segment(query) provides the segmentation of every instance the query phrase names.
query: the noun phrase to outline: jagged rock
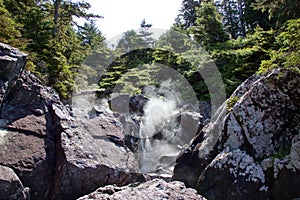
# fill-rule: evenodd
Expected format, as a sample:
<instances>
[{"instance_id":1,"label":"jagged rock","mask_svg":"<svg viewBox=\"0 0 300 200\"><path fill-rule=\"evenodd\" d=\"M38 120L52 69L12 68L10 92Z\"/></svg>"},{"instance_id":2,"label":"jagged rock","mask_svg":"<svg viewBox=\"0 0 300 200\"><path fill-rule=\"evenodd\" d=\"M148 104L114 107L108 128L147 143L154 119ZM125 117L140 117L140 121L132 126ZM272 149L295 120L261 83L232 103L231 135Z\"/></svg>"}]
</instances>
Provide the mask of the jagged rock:
<instances>
[{"instance_id":1,"label":"jagged rock","mask_svg":"<svg viewBox=\"0 0 300 200\"><path fill-rule=\"evenodd\" d=\"M0 42L0 75L2 79L9 80L9 81L16 80L19 76L25 65L26 61L27 54L25 54L17 49L10 46L6 44Z\"/></svg>"},{"instance_id":2,"label":"jagged rock","mask_svg":"<svg viewBox=\"0 0 300 200\"><path fill-rule=\"evenodd\" d=\"M268 188L265 184L265 176L262 167L254 162L253 158L238 149L228 152L223 152L218 155L204 170L201 174L199 178L197 187L200 194L202 194L209 199L240 199L242 195L243 199L268 199Z\"/></svg>"},{"instance_id":3,"label":"jagged rock","mask_svg":"<svg viewBox=\"0 0 300 200\"><path fill-rule=\"evenodd\" d=\"M31 199L74 199L90 192L101 186L112 184L124 185L143 177L138 174L138 164L133 154L123 143L124 143L121 133L120 125L113 116L105 112L101 114L97 111L87 112L84 117L79 113L71 112L69 108L65 106L61 103L57 94L51 88L43 86L39 80L31 74L24 70L18 78L14 82L6 80L6 76L0 78L2 82L8 85L5 89L5 94L1 103L0 124L2 128L0 132L0 164L8 166L14 170L24 185L30 188ZM10 66L20 66L24 67L24 62L14 59L15 64ZM15 74L14 70L10 70Z\"/></svg>"},{"instance_id":4,"label":"jagged rock","mask_svg":"<svg viewBox=\"0 0 300 200\"><path fill-rule=\"evenodd\" d=\"M0 199L3 200L29 200L30 198L29 192L29 188L24 188L23 184L22 183L18 177L11 168L0 165Z\"/></svg>"},{"instance_id":5,"label":"jagged rock","mask_svg":"<svg viewBox=\"0 0 300 200\"><path fill-rule=\"evenodd\" d=\"M11 82L10 86L11 85L12 85L19 76L25 65L26 61L26 57L27 55L21 52L17 49L5 44L0 42L0 78L1 76L0 85L0 100L1 102L3 98L6 90L8 86L8 82Z\"/></svg>"},{"instance_id":6,"label":"jagged rock","mask_svg":"<svg viewBox=\"0 0 300 200\"><path fill-rule=\"evenodd\" d=\"M212 118L210 123L204 127L194 139L190 147L185 149L177 160L177 163L175 167L173 179L183 181L190 187L195 187L198 191L207 193L202 187L209 178L207 176L203 179L204 174L212 174L207 172L212 170L211 165L214 160L221 156L225 149L229 149L230 152L238 149L246 154L257 163L264 168L264 172L266 183L262 189L252 181L244 181L242 186L247 189L248 193L240 193L236 192L235 199L243 199L246 195L251 195L251 191L257 191L258 188L262 190L268 188L266 191L272 199L281 199L277 191L289 182L297 187L300 186L299 170L298 166L299 160L297 146L297 142L292 142L295 137L300 134L300 111L299 107L300 103L300 91L299 87L300 83L300 76L295 72L284 70L274 70L262 76L255 75L251 77L240 86L234 93L227 102L220 107ZM242 179L247 180L247 176L243 174L235 179L228 175L232 168L224 167L223 172L224 177L220 178L217 182L230 183L227 190L222 192L224 197L230 197L232 192L237 190L233 183ZM280 157L293 154L294 160L281 165L278 174L285 174L278 178L270 171L278 169L273 161L275 157ZM288 197L299 197L299 191L293 187L289 187ZM218 185L212 184L209 189L211 191L218 190ZM262 196L253 196L253 198L264 199L264 191L258 190L258 193L262 192ZM210 199L220 199L216 196L210 195ZM283 172L285 168L290 169L288 174ZM272 162L267 162L268 158ZM296 178L291 179L292 175Z\"/></svg>"},{"instance_id":7,"label":"jagged rock","mask_svg":"<svg viewBox=\"0 0 300 200\"><path fill-rule=\"evenodd\" d=\"M32 199L47 199L51 192L53 185L55 158L55 139L53 133L53 125L51 121L52 116L49 112L49 105L56 103L60 103L57 95L52 89L42 86L40 81L30 73L23 71L19 78L14 82L8 82L8 86L4 98L1 103L1 113L0 113L2 124L0 154L0 163L13 169L19 177L22 182L25 186L30 188ZM22 63L24 68L25 62L18 63L20 59L16 59L14 66L19 67ZM0 79L5 82L6 78L1 76ZM14 77L15 72L12 71Z\"/></svg>"},{"instance_id":8,"label":"jagged rock","mask_svg":"<svg viewBox=\"0 0 300 200\"><path fill-rule=\"evenodd\" d=\"M56 176L54 182L54 188L51 199L74 199L90 192L101 186L111 184L124 185L143 177L139 175L138 164L132 152L124 145L124 137L122 133L121 125L113 115L103 108L95 107L91 108L86 114L81 111L77 112L75 107L72 114L77 118L70 118L66 109L53 106L52 111L54 116L53 120L60 132L56 148L57 159L56 166Z\"/></svg>"},{"instance_id":9,"label":"jagged rock","mask_svg":"<svg viewBox=\"0 0 300 200\"><path fill-rule=\"evenodd\" d=\"M205 200L205 198L197 194L195 190L188 188L186 188L182 182L176 181L168 183L163 180L159 179L156 179L149 181L136 186L132 185L123 187L109 186L97 189L96 191L88 195L82 197L77 200L100 200L104 199L115 200L138 200L142 199L146 200L169 199L193 200Z\"/></svg>"},{"instance_id":10,"label":"jagged rock","mask_svg":"<svg viewBox=\"0 0 300 200\"><path fill-rule=\"evenodd\" d=\"M203 116L200 113L192 111L184 111L180 113L180 126L182 134L183 137L181 138L182 144L182 145L186 144L199 132L200 128L203 128L204 124L205 121Z\"/></svg>"}]
</instances>

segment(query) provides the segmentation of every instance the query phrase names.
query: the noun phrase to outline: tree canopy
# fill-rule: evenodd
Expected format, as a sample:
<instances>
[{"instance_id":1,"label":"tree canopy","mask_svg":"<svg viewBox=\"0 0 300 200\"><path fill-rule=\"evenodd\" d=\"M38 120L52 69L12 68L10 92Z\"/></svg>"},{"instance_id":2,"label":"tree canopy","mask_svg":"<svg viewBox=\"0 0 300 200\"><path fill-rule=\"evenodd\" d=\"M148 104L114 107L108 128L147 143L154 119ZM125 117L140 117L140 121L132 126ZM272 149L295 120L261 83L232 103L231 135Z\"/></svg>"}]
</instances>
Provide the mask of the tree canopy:
<instances>
[{"instance_id":1,"label":"tree canopy","mask_svg":"<svg viewBox=\"0 0 300 200\"><path fill-rule=\"evenodd\" d=\"M90 4L85 1L53 0L0 0L0 41L13 45L28 53L29 57L26 68L35 74L48 85L56 89L62 98L66 100L70 98L72 92L93 87L110 88L117 84L122 85L126 91L142 92L138 85L158 84L154 74L163 74L162 65L171 67L185 77L191 84L199 99L209 100L209 93L203 78L198 72L196 66L208 66L213 59L222 76L227 94L230 95L240 83L254 73L261 72L277 67L291 68L299 71L300 55L300 27L300 4L290 0L276 0L272 1L248 0L182 0L182 5L172 27L157 40L152 39L152 24L147 23L145 19L141 21L139 31L129 30L124 33L114 48L108 47L106 39L98 28L95 20L102 17L88 12ZM87 21L83 24L78 24L76 18L82 18Z\"/></svg>"}]
</instances>

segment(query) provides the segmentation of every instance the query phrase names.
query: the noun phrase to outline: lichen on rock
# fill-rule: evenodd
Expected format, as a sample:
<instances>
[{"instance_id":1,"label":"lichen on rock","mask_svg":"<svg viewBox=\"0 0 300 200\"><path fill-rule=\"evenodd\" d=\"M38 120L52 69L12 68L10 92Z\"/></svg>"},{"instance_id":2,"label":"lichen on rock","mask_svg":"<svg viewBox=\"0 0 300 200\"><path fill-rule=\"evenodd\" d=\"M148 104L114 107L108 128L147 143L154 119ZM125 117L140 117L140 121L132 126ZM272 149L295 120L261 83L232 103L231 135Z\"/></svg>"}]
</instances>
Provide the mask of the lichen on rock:
<instances>
[{"instance_id":1,"label":"lichen on rock","mask_svg":"<svg viewBox=\"0 0 300 200\"><path fill-rule=\"evenodd\" d=\"M288 198L300 196L299 191L295 186L300 186L299 167L300 158L299 155L300 111L299 106L300 92L299 88L300 82L300 77L297 73L287 70L277 69L262 75L254 75L239 86L230 99L237 99L230 107L230 111L225 103L221 106L212 118L210 123L203 128L194 139L191 146L185 150L183 154L177 159L177 163L175 167L173 179L183 181L188 185L197 188L199 192L210 199L218 199L222 197L217 195L223 193L224 199L237 199L244 198L256 191L257 195L250 198L264 199L270 197L273 199ZM290 182L293 183L293 187L286 188L290 193L283 195L276 191ZM245 188L246 193L240 192L234 183L239 183L241 188ZM237 195L232 196L233 193Z\"/></svg>"}]
</instances>

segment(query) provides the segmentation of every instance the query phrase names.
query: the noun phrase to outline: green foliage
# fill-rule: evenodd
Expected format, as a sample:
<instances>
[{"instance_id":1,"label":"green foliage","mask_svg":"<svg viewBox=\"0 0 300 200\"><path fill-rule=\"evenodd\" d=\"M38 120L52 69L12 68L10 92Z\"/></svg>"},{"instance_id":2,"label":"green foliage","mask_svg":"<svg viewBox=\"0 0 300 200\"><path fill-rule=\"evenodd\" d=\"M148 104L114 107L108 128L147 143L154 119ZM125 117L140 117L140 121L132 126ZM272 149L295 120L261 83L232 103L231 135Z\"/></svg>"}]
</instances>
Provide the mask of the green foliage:
<instances>
[{"instance_id":1,"label":"green foliage","mask_svg":"<svg viewBox=\"0 0 300 200\"><path fill-rule=\"evenodd\" d=\"M100 30L97 27L95 23L95 20L91 20L89 21L84 23L83 27L79 27L77 33L79 38L82 42L82 45L91 49L92 50L97 46L101 44L105 39L102 35Z\"/></svg>"},{"instance_id":2,"label":"green foliage","mask_svg":"<svg viewBox=\"0 0 300 200\"><path fill-rule=\"evenodd\" d=\"M282 159L286 156L290 154L290 146L288 149L282 148L280 148L278 152L272 156L273 160L276 158L278 159Z\"/></svg>"},{"instance_id":3,"label":"green foliage","mask_svg":"<svg viewBox=\"0 0 300 200\"><path fill-rule=\"evenodd\" d=\"M175 23L176 21L176 26L181 28L182 29L186 29L194 25L195 22L197 17L196 12L196 8L200 6L200 2L202 1L192 0L183 0L181 10L180 8L180 13L177 17Z\"/></svg>"},{"instance_id":4,"label":"green foliage","mask_svg":"<svg viewBox=\"0 0 300 200\"><path fill-rule=\"evenodd\" d=\"M299 2L292 0L268 0L264 1L258 0L254 0L256 1L252 4L256 10L259 10L263 12L267 12L269 19L274 19L276 28L279 28L283 26L288 20L300 18L300 6Z\"/></svg>"},{"instance_id":5,"label":"green foliage","mask_svg":"<svg viewBox=\"0 0 300 200\"><path fill-rule=\"evenodd\" d=\"M192 34L199 43L205 46L209 46L210 44L227 41L228 37L228 36L223 28L223 26L221 20L221 16L218 12L215 6L211 3L206 3L202 2L200 6L196 8L196 16L197 16L196 20L194 24L190 29L191 34Z\"/></svg>"},{"instance_id":6,"label":"green foliage","mask_svg":"<svg viewBox=\"0 0 300 200\"><path fill-rule=\"evenodd\" d=\"M262 60L269 59L269 50L277 47L274 45L275 39L275 32L271 30L272 31L264 31L260 28L256 28L254 34L248 35L245 39L239 38L235 40L230 40L224 43L220 44L214 45L211 51L214 59L222 75L226 90L227 96L230 96L237 87L240 84L258 70Z\"/></svg>"},{"instance_id":7,"label":"green foliage","mask_svg":"<svg viewBox=\"0 0 300 200\"><path fill-rule=\"evenodd\" d=\"M233 96L229 98L226 103L227 103L227 106L226 107L228 112L232 109L239 99L239 97L237 96Z\"/></svg>"},{"instance_id":8,"label":"green foliage","mask_svg":"<svg viewBox=\"0 0 300 200\"><path fill-rule=\"evenodd\" d=\"M124 33L123 32L122 38L119 40L116 48L120 51L126 53L124 52L129 52L136 49L144 48L146 47L146 43L134 30L130 30Z\"/></svg>"},{"instance_id":9,"label":"green foliage","mask_svg":"<svg viewBox=\"0 0 300 200\"><path fill-rule=\"evenodd\" d=\"M291 20L287 22L287 26L284 29L276 38L277 43L280 48L277 50L270 50L269 55L270 53L270 59L268 60L264 60L262 63L259 71L264 72L271 69L280 67L283 68L288 68L299 72L300 60L300 18L296 20Z\"/></svg>"},{"instance_id":10,"label":"green foliage","mask_svg":"<svg viewBox=\"0 0 300 200\"><path fill-rule=\"evenodd\" d=\"M25 45L25 43L22 44L20 41L21 35L22 37L20 30L22 28L21 24L15 22L8 10L7 10L3 4L3 0L0 0L0 41L22 49L24 49Z\"/></svg>"},{"instance_id":11,"label":"green foliage","mask_svg":"<svg viewBox=\"0 0 300 200\"><path fill-rule=\"evenodd\" d=\"M143 20L138 33L132 30L125 32L114 50L108 48L104 38L92 18L101 17L87 12L90 6L86 1L48 0L43 1L29 0L0 0L0 41L18 47L29 54L26 68L40 77L43 81L57 90L62 98L66 99L70 97L76 83L76 90L86 89L94 87L100 76L99 86L106 88L112 88L116 85L122 86L123 90L127 92L140 92L140 86L150 84L155 85L159 84L157 78L165 80L169 75L162 66L167 66L175 70L191 84L199 99L210 101L209 92L203 77L197 71L212 63L212 59L198 44L202 45L212 56L222 76L228 97L241 82L257 71L259 66L261 72L278 67L294 69L299 72L300 56L300 5L290 0L261 1L257 0L220 0L213 3L209 0L202 1L196 0L183 0L182 7L173 27L154 42L150 29L152 25ZM74 18L84 18L88 20L82 27L75 23ZM183 33L187 37L182 37Z\"/></svg>"},{"instance_id":12,"label":"green foliage","mask_svg":"<svg viewBox=\"0 0 300 200\"><path fill-rule=\"evenodd\" d=\"M69 98L73 90L75 76L78 68L81 64L88 53L90 51L103 40L101 33L96 27L94 22L90 21L82 27L78 28L78 34L75 28L77 25L73 19L75 17L81 17L88 19L99 16L90 14L85 11L91 7L88 3L81 1L76 2L60 0L51 1L19 0L21 1L11 0L4 0L4 4L8 10L7 12L2 5L2 0L0 1L1 13L1 24L0 34L2 30L6 35L6 39L9 39L8 34L9 32L11 39L16 39L20 45L22 40L28 41L26 46L22 49L30 54L26 68L34 73L46 83L50 86L54 87L63 99ZM3 20L6 24L2 23ZM8 41L6 42L13 43Z\"/></svg>"},{"instance_id":13,"label":"green foliage","mask_svg":"<svg viewBox=\"0 0 300 200\"><path fill-rule=\"evenodd\" d=\"M252 5L256 0L217 0L215 2L217 6L219 11L223 17L223 24L227 32L230 34L231 38L236 39L239 37L245 38L247 34L251 33L252 34L257 26L262 27L265 31L272 27L272 22L268 19L268 15L259 11L254 9Z\"/></svg>"}]
</instances>

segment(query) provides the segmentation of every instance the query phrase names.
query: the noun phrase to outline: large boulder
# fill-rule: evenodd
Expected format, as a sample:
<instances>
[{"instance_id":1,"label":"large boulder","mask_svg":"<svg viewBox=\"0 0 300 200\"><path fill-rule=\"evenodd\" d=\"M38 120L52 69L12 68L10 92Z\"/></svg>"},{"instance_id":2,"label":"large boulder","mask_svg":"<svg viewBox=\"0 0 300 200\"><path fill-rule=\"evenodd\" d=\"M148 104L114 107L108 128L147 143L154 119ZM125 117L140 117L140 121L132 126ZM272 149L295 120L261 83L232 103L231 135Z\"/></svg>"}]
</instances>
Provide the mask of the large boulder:
<instances>
[{"instance_id":1,"label":"large boulder","mask_svg":"<svg viewBox=\"0 0 300 200\"><path fill-rule=\"evenodd\" d=\"M54 103L60 103L57 95L52 89L42 86L40 81L31 74L25 71L19 75L25 65L24 56L25 55L13 48L7 47L0 57L12 57L9 70L10 75L4 74L0 75L0 80L6 84L5 94L1 104L0 117L1 131L0 164L8 166L14 170L24 185L30 188L32 199L47 199L51 192L53 186L54 170L56 160L55 155L55 140L52 129L52 117L49 111L49 106ZM5 68L5 63L2 63L2 68Z\"/></svg>"},{"instance_id":2,"label":"large boulder","mask_svg":"<svg viewBox=\"0 0 300 200\"><path fill-rule=\"evenodd\" d=\"M1 78L0 83L0 102L3 98L6 90L8 86L8 82L11 82L10 86L11 85L12 85L14 81L18 78L26 62L26 59L27 55L21 52L17 49L5 44L0 42L0 74Z\"/></svg>"},{"instance_id":3,"label":"large boulder","mask_svg":"<svg viewBox=\"0 0 300 200\"><path fill-rule=\"evenodd\" d=\"M138 200L142 199L146 200L169 199L193 200L205 200L205 198L197 194L196 190L188 188L187 189L182 182L176 181L171 182L167 183L167 182L161 179L156 179L137 185L132 184L132 185L122 187L112 186L112 185L104 187L98 189L94 192L88 195L82 197L77 200L100 200L104 199L117 200Z\"/></svg>"},{"instance_id":4,"label":"large boulder","mask_svg":"<svg viewBox=\"0 0 300 200\"><path fill-rule=\"evenodd\" d=\"M210 199L235 199L236 196L241 197L244 199L268 199L268 189L265 185L265 176L262 167L254 162L253 158L240 150L236 148L236 150L226 152L226 150L222 152L204 169L199 178L197 187L200 194L202 194Z\"/></svg>"},{"instance_id":5,"label":"large boulder","mask_svg":"<svg viewBox=\"0 0 300 200\"><path fill-rule=\"evenodd\" d=\"M0 165L0 199L5 200L29 200L30 198L29 192L29 188L24 188L23 184L22 183L19 179L17 175L15 174L13 170L7 167Z\"/></svg>"},{"instance_id":6,"label":"large boulder","mask_svg":"<svg viewBox=\"0 0 300 200\"><path fill-rule=\"evenodd\" d=\"M242 84L227 101L219 108L209 124L204 127L193 140L192 144L182 152L178 159L175 167L173 179L185 182L187 186L196 188L202 194L209 199L241 199L245 198L252 199L264 199L268 197L275 199L288 199L300 197L300 191L296 188L300 187L299 147L300 119L300 88L300 77L298 73L286 70L275 70L263 75L254 75ZM280 192L285 188L287 192Z\"/></svg>"},{"instance_id":7,"label":"large boulder","mask_svg":"<svg viewBox=\"0 0 300 200\"><path fill-rule=\"evenodd\" d=\"M6 44L0 42L0 74L2 78L2 79L9 80L9 81L16 80L19 76L21 72L24 68L26 61L27 54L25 54L17 49L10 46Z\"/></svg>"},{"instance_id":8,"label":"large boulder","mask_svg":"<svg viewBox=\"0 0 300 200\"><path fill-rule=\"evenodd\" d=\"M133 154L124 144L120 124L113 116L106 112L101 113L98 109L90 107L84 117L81 112L77 113L62 104L58 96L54 90L45 86L33 75L23 69L25 63L23 54L15 49L4 45L6 49L0 52L0 61L10 57L9 62L2 62L1 68L10 70L0 75L0 82L6 87L2 87L4 94L1 102L0 119L1 130L0 139L0 163L13 169L25 187L30 187L31 199L74 199L90 192L101 186L112 184L124 185L139 178L138 164Z\"/></svg>"},{"instance_id":9,"label":"large boulder","mask_svg":"<svg viewBox=\"0 0 300 200\"><path fill-rule=\"evenodd\" d=\"M94 116L87 118L80 117L70 120L66 114L62 112L62 108L53 107L54 116L54 120L58 125L60 132L58 142L56 148L57 159L56 166L56 176L54 182L54 188L51 199L74 199L91 192L101 186L110 184L125 185L140 178L137 161L135 159L134 155L124 144L120 128L113 118L108 116L105 119L104 116Z\"/></svg>"}]
</instances>

